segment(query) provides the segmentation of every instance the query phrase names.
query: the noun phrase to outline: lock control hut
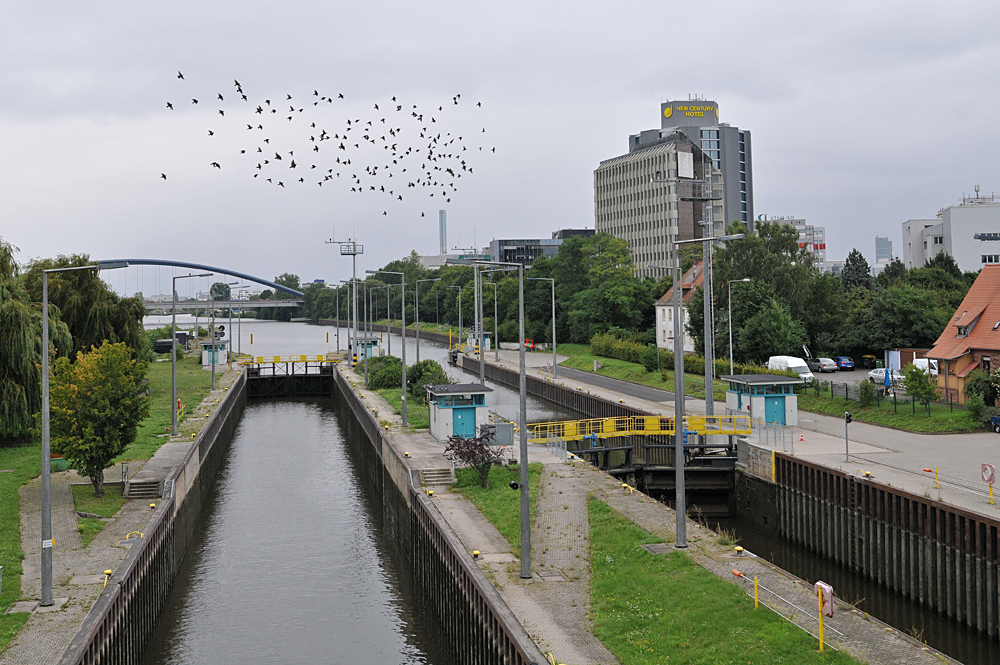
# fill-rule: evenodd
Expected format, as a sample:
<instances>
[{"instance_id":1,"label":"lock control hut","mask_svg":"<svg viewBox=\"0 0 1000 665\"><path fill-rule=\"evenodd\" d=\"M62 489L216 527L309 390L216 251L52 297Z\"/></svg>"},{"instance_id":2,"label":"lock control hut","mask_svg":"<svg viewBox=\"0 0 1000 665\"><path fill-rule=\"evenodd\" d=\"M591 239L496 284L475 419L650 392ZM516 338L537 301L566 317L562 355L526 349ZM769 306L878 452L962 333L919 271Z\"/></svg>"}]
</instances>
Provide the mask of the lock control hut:
<instances>
[{"instance_id":1,"label":"lock control hut","mask_svg":"<svg viewBox=\"0 0 1000 665\"><path fill-rule=\"evenodd\" d=\"M444 442L454 435L470 438L476 437L480 426L489 423L489 412L486 395L494 391L482 384L474 383L459 384L425 385L429 407L430 433L436 440Z\"/></svg>"}]
</instances>

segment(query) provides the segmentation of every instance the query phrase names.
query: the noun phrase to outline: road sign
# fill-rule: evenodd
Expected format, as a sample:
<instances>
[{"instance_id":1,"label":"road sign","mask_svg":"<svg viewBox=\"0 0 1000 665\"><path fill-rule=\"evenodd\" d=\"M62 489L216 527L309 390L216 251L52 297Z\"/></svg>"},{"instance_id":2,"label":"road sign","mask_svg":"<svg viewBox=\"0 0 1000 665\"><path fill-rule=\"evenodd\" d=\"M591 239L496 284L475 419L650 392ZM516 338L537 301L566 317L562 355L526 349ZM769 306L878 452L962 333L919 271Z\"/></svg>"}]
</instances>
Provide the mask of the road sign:
<instances>
[{"instance_id":1,"label":"road sign","mask_svg":"<svg viewBox=\"0 0 1000 665\"><path fill-rule=\"evenodd\" d=\"M985 462L982 466L982 478L984 482L991 485L994 484L996 475L995 467L991 464Z\"/></svg>"}]
</instances>

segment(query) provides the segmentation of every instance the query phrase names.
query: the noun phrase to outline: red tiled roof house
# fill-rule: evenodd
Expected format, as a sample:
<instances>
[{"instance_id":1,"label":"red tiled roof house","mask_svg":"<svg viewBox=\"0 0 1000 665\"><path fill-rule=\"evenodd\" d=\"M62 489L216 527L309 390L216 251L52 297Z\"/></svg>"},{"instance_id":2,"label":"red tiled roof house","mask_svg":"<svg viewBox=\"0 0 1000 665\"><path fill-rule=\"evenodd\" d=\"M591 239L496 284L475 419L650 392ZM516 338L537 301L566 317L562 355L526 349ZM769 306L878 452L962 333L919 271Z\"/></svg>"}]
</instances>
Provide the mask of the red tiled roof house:
<instances>
[{"instance_id":1,"label":"red tiled roof house","mask_svg":"<svg viewBox=\"0 0 1000 665\"><path fill-rule=\"evenodd\" d=\"M943 398L961 404L965 401L965 382L970 373L978 368L991 373L994 364L1000 365L1000 265L985 265L952 318L932 348L924 357L938 360L938 386Z\"/></svg>"}]
</instances>

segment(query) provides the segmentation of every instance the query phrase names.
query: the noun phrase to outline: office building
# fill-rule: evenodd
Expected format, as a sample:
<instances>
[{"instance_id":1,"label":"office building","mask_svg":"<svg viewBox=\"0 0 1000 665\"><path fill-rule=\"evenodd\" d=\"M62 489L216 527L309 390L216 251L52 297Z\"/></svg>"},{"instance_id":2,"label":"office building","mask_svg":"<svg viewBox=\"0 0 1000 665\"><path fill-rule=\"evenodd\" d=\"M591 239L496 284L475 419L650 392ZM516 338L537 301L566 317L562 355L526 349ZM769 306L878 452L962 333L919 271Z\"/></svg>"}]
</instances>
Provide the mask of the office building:
<instances>
[{"instance_id":1,"label":"office building","mask_svg":"<svg viewBox=\"0 0 1000 665\"><path fill-rule=\"evenodd\" d=\"M889 263L893 260L892 245L891 240L886 236L879 235L877 234L875 238L875 263Z\"/></svg>"},{"instance_id":2,"label":"office building","mask_svg":"<svg viewBox=\"0 0 1000 665\"><path fill-rule=\"evenodd\" d=\"M710 157L684 133L675 130L623 155L603 161L594 172L595 231L608 233L629 242L636 271L641 276L661 276L665 271L648 265L669 265L673 241L724 234L723 189L722 176ZM698 224L706 220L710 228L706 231Z\"/></svg>"},{"instance_id":3,"label":"office building","mask_svg":"<svg viewBox=\"0 0 1000 665\"><path fill-rule=\"evenodd\" d=\"M724 194L722 202L722 213L725 227L734 220L743 221L752 231L754 222L751 132L719 121L719 107L717 102L696 98L692 100L663 102L660 106L660 129L646 130L630 137L630 151L640 150L657 142L674 131L681 132L702 149L722 175Z\"/></svg>"},{"instance_id":4,"label":"office building","mask_svg":"<svg viewBox=\"0 0 1000 665\"><path fill-rule=\"evenodd\" d=\"M552 238L557 239L564 240L571 237L589 237L595 235L596 231L592 229L583 228L585 229L562 229L552 232Z\"/></svg>"},{"instance_id":5,"label":"office building","mask_svg":"<svg viewBox=\"0 0 1000 665\"><path fill-rule=\"evenodd\" d=\"M531 266L536 259L540 257L552 258L556 256L563 241L562 239L554 238L550 239L492 239L489 246L489 261L520 263L527 268Z\"/></svg>"},{"instance_id":6,"label":"office building","mask_svg":"<svg viewBox=\"0 0 1000 665\"><path fill-rule=\"evenodd\" d=\"M1000 199L995 195L980 196L977 184L975 196L963 196L959 204L946 207L939 211L936 218L908 220L902 224L903 262L908 269L921 267L939 253L945 253L953 257L962 271L978 271L985 265L1000 263Z\"/></svg>"},{"instance_id":7,"label":"office building","mask_svg":"<svg viewBox=\"0 0 1000 665\"><path fill-rule=\"evenodd\" d=\"M796 218L792 216L771 216L764 214L757 216L757 221L776 222L794 227L799 234L798 247L805 249L812 255L814 266L822 270L827 266L826 254L825 227L808 224L805 219Z\"/></svg>"}]
</instances>

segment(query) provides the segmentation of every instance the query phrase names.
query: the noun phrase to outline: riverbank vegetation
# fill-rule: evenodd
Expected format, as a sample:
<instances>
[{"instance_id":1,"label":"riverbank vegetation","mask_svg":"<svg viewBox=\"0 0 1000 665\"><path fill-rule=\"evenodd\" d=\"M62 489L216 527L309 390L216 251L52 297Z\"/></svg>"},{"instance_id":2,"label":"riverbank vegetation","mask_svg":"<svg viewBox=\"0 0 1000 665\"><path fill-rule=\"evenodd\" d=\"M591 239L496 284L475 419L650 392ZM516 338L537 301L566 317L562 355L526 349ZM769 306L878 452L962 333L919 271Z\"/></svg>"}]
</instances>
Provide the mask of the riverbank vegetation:
<instances>
[{"instance_id":1,"label":"riverbank vegetation","mask_svg":"<svg viewBox=\"0 0 1000 665\"><path fill-rule=\"evenodd\" d=\"M0 609L4 610L22 598L21 584L22 562L25 556L21 545L19 488L41 473L41 445L36 443L0 447L0 564L3 568L3 585L0 594ZM0 613L0 651L1 653L30 615L25 613L8 614Z\"/></svg>"}]
</instances>

